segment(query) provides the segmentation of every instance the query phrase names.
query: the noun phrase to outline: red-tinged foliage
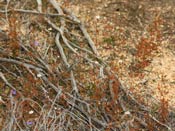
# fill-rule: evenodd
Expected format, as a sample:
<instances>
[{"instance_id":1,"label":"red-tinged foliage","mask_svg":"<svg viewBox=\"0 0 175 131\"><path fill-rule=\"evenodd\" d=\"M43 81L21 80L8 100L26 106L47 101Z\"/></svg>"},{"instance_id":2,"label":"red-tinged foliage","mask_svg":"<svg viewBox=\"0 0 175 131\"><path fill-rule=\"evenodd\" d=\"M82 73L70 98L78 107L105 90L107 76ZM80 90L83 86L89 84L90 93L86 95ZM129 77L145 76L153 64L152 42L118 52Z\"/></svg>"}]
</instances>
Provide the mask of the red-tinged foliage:
<instances>
[{"instance_id":1,"label":"red-tinged foliage","mask_svg":"<svg viewBox=\"0 0 175 131\"><path fill-rule=\"evenodd\" d=\"M136 52L135 56L135 60L136 60L129 68L131 72L130 75L132 77L138 77L141 72L142 74L142 71L143 69L151 64L151 60L154 56L154 54L158 49L158 47L161 41L161 35L162 37L160 26L162 23L162 21L159 16L155 18L155 19L148 29L149 36L146 38L147 37L142 37L136 47L137 52Z\"/></svg>"},{"instance_id":2,"label":"red-tinged foliage","mask_svg":"<svg viewBox=\"0 0 175 131\"><path fill-rule=\"evenodd\" d=\"M113 126L113 124L112 123L108 123L108 125L106 129L104 130L107 131L111 131L111 129Z\"/></svg>"},{"instance_id":3,"label":"red-tinged foliage","mask_svg":"<svg viewBox=\"0 0 175 131\"><path fill-rule=\"evenodd\" d=\"M160 96L162 96L160 99L160 107L159 111L160 115L160 121L164 123L166 123L168 121L169 111L169 105L168 100L164 97L166 96L168 92L162 90L160 85L157 86L159 87L157 87L160 94Z\"/></svg>"},{"instance_id":4,"label":"red-tinged foliage","mask_svg":"<svg viewBox=\"0 0 175 131\"><path fill-rule=\"evenodd\" d=\"M161 40L162 36L161 30L160 29L160 25L164 24L163 23L163 21L160 17L160 15L158 15L153 22L153 23L154 24L150 25L149 32L150 36L155 36L156 38L156 40Z\"/></svg>"},{"instance_id":5,"label":"red-tinged foliage","mask_svg":"<svg viewBox=\"0 0 175 131\"><path fill-rule=\"evenodd\" d=\"M155 123L148 115L144 117L144 114L140 104L144 103L145 97L137 95L137 91L134 87L130 89L130 94L124 90L125 86L122 85L115 75L111 74L106 70L109 66L114 65L109 71L117 73L121 71L120 68L124 62L118 63L119 67L116 66L116 56L122 59L125 59L125 54L121 54L120 50L127 50L130 46L128 48L128 39L131 39L132 28L122 28L114 27L113 24L107 23L112 21L99 19L95 21L96 28L94 32L97 46L102 38L97 36L103 34L105 49L111 51L111 56L103 61L100 56L96 57L76 47L78 46L91 52L86 38L79 29L79 24L73 25L74 22L68 19L69 15L64 9L64 19L61 17L51 16L49 13L47 18L57 26L61 27L62 22L59 22L60 19L65 20L64 29L65 29L61 35L59 40L69 64L74 65L71 71L74 73L76 84L77 84L78 92L74 92L74 88L71 82L70 69L66 68L60 54L60 48L55 47L55 36L58 31L48 24L45 24L43 18L47 16L37 14L37 18L29 13L8 13L10 24L9 34L10 38L9 43L10 51L14 50L8 58L11 58L36 66L42 70L38 71L33 71L36 69L27 69L22 65L15 64L11 66L3 64L10 71L6 74L5 74L6 70L2 69L2 71L5 75L10 83L13 85L17 92L17 95L13 95L11 100L19 103L21 107L17 112L9 112L10 115L23 114L17 118L17 124L15 123L14 128L18 126L18 122L22 128L26 129L25 125L27 121L34 119L34 124L27 130L33 130L33 126L39 131L43 126L49 129L57 130L62 128L75 130L75 131L92 128L92 130L104 130L108 131L113 130L117 130L120 125L122 130L127 130L127 125L131 131L148 130L152 131L154 128L157 129L157 125ZM148 30L147 37L143 36L136 45L136 49L132 50L131 53L137 59L133 62L134 72L141 80L144 76L142 73L146 67L150 65L151 59L156 51L158 50L158 45L161 39L161 33L159 25L162 24L158 17L150 26ZM26 17L21 16L24 14L28 15L30 32L26 37L22 37L23 45L28 51L24 50L19 53L19 34L24 32L18 32L19 18L25 19L20 22L24 24L24 28L28 29L28 25L25 27ZM49 1L42 1L42 11L58 14L51 4ZM64 44L62 35L65 35L70 45L77 50L77 54L75 54ZM167 114L161 110L167 108L167 104L162 104L159 111L163 120L161 121L165 121ZM104 64L104 78L99 77L99 67ZM106 30L101 32L98 28L101 21L105 21L106 25L102 27ZM75 3L67 0L61 5L66 6L71 6L70 4ZM115 34L111 34L110 30L116 30L121 36L120 38ZM142 126L142 121L134 118L143 118L144 123L147 123L148 127ZM11 107L13 103L9 100L7 103L9 110L13 111ZM55 85L57 88L62 90L62 94L59 95L57 91L52 85ZM28 114L31 109L35 111L33 115L37 114L36 117ZM20 103L19 102L26 98L32 101ZM41 71L44 75L44 77L37 74ZM28 9L28 4L24 5L24 9ZM14 79L19 76L22 80ZM164 98L161 103L166 103ZM43 110L39 109L38 105L40 105ZM49 69L44 64L49 65ZM3 97L3 99L8 99L8 97ZM11 69L15 67L16 65L17 69ZM135 98L136 99L132 99L131 95ZM59 99L55 99L57 95ZM83 126L80 130L79 126ZM37 59L40 58L43 62ZM16 75L13 76L11 72ZM4 86L1 82L0 85ZM38 43L37 45L35 39Z\"/></svg>"},{"instance_id":6,"label":"red-tinged foliage","mask_svg":"<svg viewBox=\"0 0 175 131\"><path fill-rule=\"evenodd\" d=\"M154 124L149 116L149 114L145 113L144 116L145 122L146 120L147 127L149 131L154 131L155 124L154 126Z\"/></svg>"},{"instance_id":7,"label":"red-tinged foliage","mask_svg":"<svg viewBox=\"0 0 175 131\"><path fill-rule=\"evenodd\" d=\"M16 19L17 15L16 17L15 12L13 12L11 16L10 14L9 21L9 34L8 34L10 39L9 44L10 47L12 51L14 56L18 56L19 55L19 51L20 47L18 39L17 27L18 23L17 22L17 17Z\"/></svg>"},{"instance_id":8,"label":"red-tinged foliage","mask_svg":"<svg viewBox=\"0 0 175 131\"><path fill-rule=\"evenodd\" d=\"M92 99L99 101L100 100L104 97L105 97L105 95L103 91L100 89L102 88L96 87L92 96Z\"/></svg>"},{"instance_id":9,"label":"red-tinged foliage","mask_svg":"<svg viewBox=\"0 0 175 131\"><path fill-rule=\"evenodd\" d=\"M117 100L118 98L119 92L119 88L120 84L118 80L115 80L113 84L113 90L114 96L114 100Z\"/></svg>"},{"instance_id":10,"label":"red-tinged foliage","mask_svg":"<svg viewBox=\"0 0 175 131\"><path fill-rule=\"evenodd\" d=\"M146 59L149 55L150 56L153 51L157 49L157 47L156 43L152 42L151 39L145 38L141 38L140 43L136 46L137 52L135 56L137 56L135 57L141 60L142 60Z\"/></svg>"},{"instance_id":11,"label":"red-tinged foliage","mask_svg":"<svg viewBox=\"0 0 175 131\"><path fill-rule=\"evenodd\" d=\"M116 79L115 75L110 75L109 78L110 81L111 79L112 83L112 93L111 91L112 95L111 93L113 101L116 101L118 98L119 90L120 82Z\"/></svg>"},{"instance_id":12,"label":"red-tinged foliage","mask_svg":"<svg viewBox=\"0 0 175 131\"><path fill-rule=\"evenodd\" d=\"M66 108L69 106L68 102L66 100L67 96L63 94L62 93L59 99L59 104L65 107Z\"/></svg>"},{"instance_id":13,"label":"red-tinged foliage","mask_svg":"<svg viewBox=\"0 0 175 131\"><path fill-rule=\"evenodd\" d=\"M161 115L161 120L164 124L165 123L167 122L169 113L168 108L168 101L164 98L162 98L160 102L161 102L161 106L159 111Z\"/></svg>"}]
</instances>

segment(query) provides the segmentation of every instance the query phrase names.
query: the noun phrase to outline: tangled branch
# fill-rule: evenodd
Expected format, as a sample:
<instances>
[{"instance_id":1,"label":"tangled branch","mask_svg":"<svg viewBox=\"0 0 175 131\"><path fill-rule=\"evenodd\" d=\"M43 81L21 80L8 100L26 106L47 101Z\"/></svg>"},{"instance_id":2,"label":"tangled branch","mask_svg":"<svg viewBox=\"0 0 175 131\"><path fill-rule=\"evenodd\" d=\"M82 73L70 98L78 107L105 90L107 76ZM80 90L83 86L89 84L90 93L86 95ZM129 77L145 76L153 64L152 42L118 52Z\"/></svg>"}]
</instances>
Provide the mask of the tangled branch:
<instances>
[{"instance_id":1,"label":"tangled branch","mask_svg":"<svg viewBox=\"0 0 175 131\"><path fill-rule=\"evenodd\" d=\"M16 1L8 1L8 3L4 5L7 8L5 10L1 9L2 19L9 22L8 40L4 41L5 40L0 41L1 45L0 50L0 84L2 88L1 91L6 92L5 94L0 94L3 100L4 110L9 110L1 115L4 121L0 127L1 130L36 130L40 131L63 130L89 130L93 131L110 130L120 130L132 128L136 125L147 130L148 126L146 119L140 119L145 115L137 115L141 112L145 112L142 114L150 114L150 110L142 104L137 101L132 94L128 91L115 72L111 70L109 65L100 57L93 41L87 31L83 23L72 13L66 9L63 9L56 0L49 0L46 2L40 0L36 0L36 4L28 1L16 4ZM151 120L150 121L157 124L166 129L171 130L171 128L167 125L162 123L150 115ZM20 33L20 28L25 28L25 33ZM132 113L132 110L139 110L135 113ZM30 4L35 6L28 7ZM27 8L33 8L30 10Z\"/></svg>"}]
</instances>

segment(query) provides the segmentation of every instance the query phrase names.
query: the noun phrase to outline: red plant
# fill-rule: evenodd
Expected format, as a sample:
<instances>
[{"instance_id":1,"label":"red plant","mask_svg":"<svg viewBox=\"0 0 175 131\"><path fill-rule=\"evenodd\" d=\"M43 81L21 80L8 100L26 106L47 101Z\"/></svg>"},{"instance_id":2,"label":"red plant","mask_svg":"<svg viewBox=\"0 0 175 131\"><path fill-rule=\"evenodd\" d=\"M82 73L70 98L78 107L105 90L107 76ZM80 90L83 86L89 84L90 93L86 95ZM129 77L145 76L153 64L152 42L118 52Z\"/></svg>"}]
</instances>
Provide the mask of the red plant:
<instances>
[{"instance_id":1,"label":"red plant","mask_svg":"<svg viewBox=\"0 0 175 131\"><path fill-rule=\"evenodd\" d=\"M160 85L157 86L159 87L157 87L161 97L160 100L160 107L159 111L161 118L160 116L160 121L164 123L166 123L168 119L169 112L168 107L169 109L168 101L165 97L165 95L169 92L166 92L162 90Z\"/></svg>"},{"instance_id":2,"label":"red plant","mask_svg":"<svg viewBox=\"0 0 175 131\"><path fill-rule=\"evenodd\" d=\"M158 46L161 39L159 38L161 38L161 34L160 27L162 21L161 21L159 17L157 17L153 23L148 30L149 36L148 38L144 37L142 37L140 41L136 47L137 52L136 52L135 56L136 62L135 62L130 66L130 70L133 71L131 72L136 74L134 75L132 73L132 76L139 76L138 74L140 74L142 70L146 67L150 65L151 61L151 60L154 55L153 53L158 50Z\"/></svg>"},{"instance_id":3,"label":"red plant","mask_svg":"<svg viewBox=\"0 0 175 131\"><path fill-rule=\"evenodd\" d=\"M15 14L15 12L13 12L11 16L9 18L9 37L10 39L9 44L10 48L12 51L13 55L17 56L18 54L19 56L19 48L20 48L18 39L17 28L17 20Z\"/></svg>"},{"instance_id":4,"label":"red plant","mask_svg":"<svg viewBox=\"0 0 175 131\"><path fill-rule=\"evenodd\" d=\"M155 129L154 130L155 125L154 124L149 116L149 114L145 113L144 116L145 120L147 124L147 127L149 131L154 131Z\"/></svg>"}]
</instances>

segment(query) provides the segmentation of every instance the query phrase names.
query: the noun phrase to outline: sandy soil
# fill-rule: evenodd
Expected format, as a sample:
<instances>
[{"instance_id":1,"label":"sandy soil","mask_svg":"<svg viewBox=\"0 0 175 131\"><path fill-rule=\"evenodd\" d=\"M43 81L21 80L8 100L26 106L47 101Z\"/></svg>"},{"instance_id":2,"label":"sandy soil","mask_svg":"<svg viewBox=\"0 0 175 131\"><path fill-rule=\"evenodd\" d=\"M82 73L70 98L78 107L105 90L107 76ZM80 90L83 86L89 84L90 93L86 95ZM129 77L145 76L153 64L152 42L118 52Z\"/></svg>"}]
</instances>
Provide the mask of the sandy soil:
<instances>
[{"instance_id":1,"label":"sandy soil","mask_svg":"<svg viewBox=\"0 0 175 131\"><path fill-rule=\"evenodd\" d=\"M164 1L162 0L158 0L154 1L150 0L126 0L122 1L118 0L73 0L61 0L63 6L67 7L77 15L85 23L88 30L96 44L98 48L99 53L111 66L118 74L125 85L134 93L139 97L143 99L143 98L150 103L154 100L158 101L164 97L168 101L170 106L175 107L175 49L175 38L174 34L175 30L174 16L175 12L175 1L171 0ZM152 49L149 53L146 54L142 53L147 57L141 58L142 60L147 59L149 60L149 64L140 69L135 66L140 57L137 56L138 52L143 49L138 48L138 44L142 43L142 37L149 41L148 43L152 42L156 45L156 49Z\"/></svg>"}]
</instances>

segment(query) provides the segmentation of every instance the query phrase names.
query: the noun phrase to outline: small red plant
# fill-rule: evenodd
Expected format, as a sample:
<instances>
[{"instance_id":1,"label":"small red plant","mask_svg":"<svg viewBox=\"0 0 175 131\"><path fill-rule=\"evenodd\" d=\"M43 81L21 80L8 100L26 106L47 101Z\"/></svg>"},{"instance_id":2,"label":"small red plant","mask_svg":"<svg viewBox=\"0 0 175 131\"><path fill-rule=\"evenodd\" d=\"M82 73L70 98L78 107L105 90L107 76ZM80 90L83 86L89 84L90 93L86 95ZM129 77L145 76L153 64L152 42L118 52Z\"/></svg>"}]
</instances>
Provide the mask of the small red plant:
<instances>
[{"instance_id":1,"label":"small red plant","mask_svg":"<svg viewBox=\"0 0 175 131\"><path fill-rule=\"evenodd\" d=\"M149 37L142 37L140 40L140 41L136 47L137 52L136 52L135 56L135 60L136 60L130 67L130 69L134 75L132 73L132 76L139 76L139 74L143 72L141 71L146 67L150 65L152 57L154 56L154 54L158 49L159 44L161 41L161 33L160 26L162 22L158 16L153 22L148 29L148 31Z\"/></svg>"},{"instance_id":2,"label":"small red plant","mask_svg":"<svg viewBox=\"0 0 175 131\"><path fill-rule=\"evenodd\" d=\"M19 48L20 48L18 39L17 28L17 21L16 16L14 11L11 16L9 18L9 36L10 40L9 43L10 49L11 49L14 56L18 56L19 54Z\"/></svg>"},{"instance_id":3,"label":"small red plant","mask_svg":"<svg viewBox=\"0 0 175 131\"><path fill-rule=\"evenodd\" d=\"M168 119L169 112L168 107L169 109L168 101L165 97L165 95L169 92L166 92L162 90L160 85L157 86L159 87L157 87L161 97L160 100L160 107L159 111L161 118L160 116L160 121L164 123L166 123Z\"/></svg>"}]
</instances>

